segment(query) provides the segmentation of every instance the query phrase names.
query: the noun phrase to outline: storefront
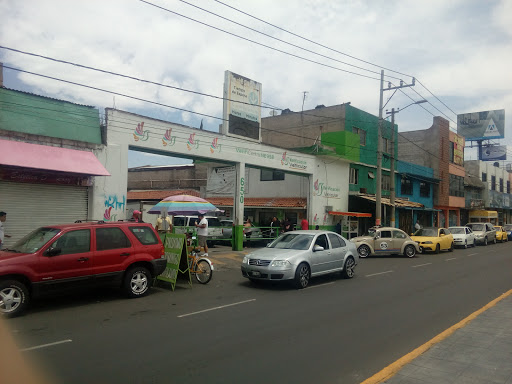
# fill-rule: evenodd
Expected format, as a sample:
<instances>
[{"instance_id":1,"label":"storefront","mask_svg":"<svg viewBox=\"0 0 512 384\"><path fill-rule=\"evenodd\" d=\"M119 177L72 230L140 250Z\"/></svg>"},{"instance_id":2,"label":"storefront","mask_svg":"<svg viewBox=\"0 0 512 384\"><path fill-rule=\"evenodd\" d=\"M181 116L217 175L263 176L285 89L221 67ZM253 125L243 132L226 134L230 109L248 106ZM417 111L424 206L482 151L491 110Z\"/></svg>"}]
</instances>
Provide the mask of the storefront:
<instances>
[{"instance_id":1,"label":"storefront","mask_svg":"<svg viewBox=\"0 0 512 384\"><path fill-rule=\"evenodd\" d=\"M493 224L494 225L498 225L498 212L496 211L478 210L473 210L469 212L469 216L470 222L489 222Z\"/></svg>"},{"instance_id":2,"label":"storefront","mask_svg":"<svg viewBox=\"0 0 512 384\"><path fill-rule=\"evenodd\" d=\"M7 220L4 231L12 237L5 239L5 246L12 244L34 229L40 226L73 222L77 220L88 220L89 189L92 185L93 175L104 176L110 175L92 152L13 141L0 140L0 152L2 156L0 160L0 204L1 210L7 212Z\"/></svg>"}]
</instances>

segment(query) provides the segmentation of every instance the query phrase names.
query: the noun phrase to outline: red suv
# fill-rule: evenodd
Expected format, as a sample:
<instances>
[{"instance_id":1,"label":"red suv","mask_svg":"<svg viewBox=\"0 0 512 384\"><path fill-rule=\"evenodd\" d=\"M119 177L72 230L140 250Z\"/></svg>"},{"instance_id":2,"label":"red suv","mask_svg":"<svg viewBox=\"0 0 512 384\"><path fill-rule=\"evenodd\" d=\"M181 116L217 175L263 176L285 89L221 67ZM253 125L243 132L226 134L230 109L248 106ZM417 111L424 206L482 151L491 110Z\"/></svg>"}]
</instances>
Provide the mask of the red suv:
<instances>
[{"instance_id":1,"label":"red suv","mask_svg":"<svg viewBox=\"0 0 512 384\"><path fill-rule=\"evenodd\" d=\"M72 224L42 227L30 233L11 247L0 251L0 313L9 317L17 316L25 309L31 297L63 291L70 288L89 287L93 285L112 285L120 287L130 297L140 297L146 294L151 286L153 278L162 273L166 266L166 262L163 245L157 233L150 224L131 222L80 222Z\"/></svg>"}]
</instances>

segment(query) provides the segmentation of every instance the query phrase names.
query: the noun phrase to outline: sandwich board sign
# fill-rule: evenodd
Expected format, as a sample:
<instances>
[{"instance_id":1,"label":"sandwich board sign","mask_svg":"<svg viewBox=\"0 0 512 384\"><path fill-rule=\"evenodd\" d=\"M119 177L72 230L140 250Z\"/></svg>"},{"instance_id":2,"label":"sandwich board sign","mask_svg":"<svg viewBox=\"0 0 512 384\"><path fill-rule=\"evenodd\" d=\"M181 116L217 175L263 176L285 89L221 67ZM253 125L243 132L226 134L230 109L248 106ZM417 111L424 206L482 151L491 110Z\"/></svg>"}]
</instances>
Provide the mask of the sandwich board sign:
<instances>
[{"instance_id":1,"label":"sandwich board sign","mask_svg":"<svg viewBox=\"0 0 512 384\"><path fill-rule=\"evenodd\" d=\"M165 257L167 260L167 266L163 273L158 276L157 279L170 283L173 291L174 291L178 277L185 277L185 278L191 286L192 284L189 267L188 266L188 259L186 243L186 234L178 234L168 233L163 236L162 240L164 245Z\"/></svg>"}]
</instances>

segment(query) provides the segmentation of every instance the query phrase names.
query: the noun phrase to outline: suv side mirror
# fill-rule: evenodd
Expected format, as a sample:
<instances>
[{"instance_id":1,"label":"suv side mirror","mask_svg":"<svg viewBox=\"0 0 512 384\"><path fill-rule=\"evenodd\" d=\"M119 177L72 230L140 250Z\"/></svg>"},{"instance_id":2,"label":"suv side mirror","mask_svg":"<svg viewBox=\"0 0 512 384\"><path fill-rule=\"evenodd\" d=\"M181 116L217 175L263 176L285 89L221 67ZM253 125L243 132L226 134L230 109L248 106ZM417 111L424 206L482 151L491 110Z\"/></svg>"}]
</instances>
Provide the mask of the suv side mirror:
<instances>
[{"instance_id":1,"label":"suv side mirror","mask_svg":"<svg viewBox=\"0 0 512 384\"><path fill-rule=\"evenodd\" d=\"M62 251L60 248L54 248L50 247L44 252L44 256L52 257L55 256L59 255Z\"/></svg>"}]
</instances>

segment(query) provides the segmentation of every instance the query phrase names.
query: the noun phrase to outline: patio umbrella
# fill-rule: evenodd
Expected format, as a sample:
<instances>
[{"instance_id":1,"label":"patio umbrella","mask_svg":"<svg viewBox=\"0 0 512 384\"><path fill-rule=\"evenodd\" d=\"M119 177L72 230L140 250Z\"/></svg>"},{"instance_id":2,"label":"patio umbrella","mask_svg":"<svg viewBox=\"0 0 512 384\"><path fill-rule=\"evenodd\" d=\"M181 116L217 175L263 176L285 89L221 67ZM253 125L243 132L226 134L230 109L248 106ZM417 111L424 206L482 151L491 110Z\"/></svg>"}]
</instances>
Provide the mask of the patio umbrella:
<instances>
[{"instance_id":1,"label":"patio umbrella","mask_svg":"<svg viewBox=\"0 0 512 384\"><path fill-rule=\"evenodd\" d=\"M151 214L161 214L162 208L166 209L169 215L183 215L204 214L208 212L217 211L217 208L212 204L201 198L189 195L176 195L174 196L170 196L162 200L147 212Z\"/></svg>"}]
</instances>

